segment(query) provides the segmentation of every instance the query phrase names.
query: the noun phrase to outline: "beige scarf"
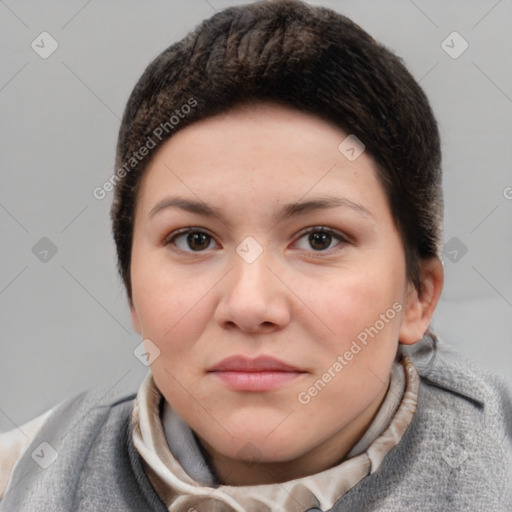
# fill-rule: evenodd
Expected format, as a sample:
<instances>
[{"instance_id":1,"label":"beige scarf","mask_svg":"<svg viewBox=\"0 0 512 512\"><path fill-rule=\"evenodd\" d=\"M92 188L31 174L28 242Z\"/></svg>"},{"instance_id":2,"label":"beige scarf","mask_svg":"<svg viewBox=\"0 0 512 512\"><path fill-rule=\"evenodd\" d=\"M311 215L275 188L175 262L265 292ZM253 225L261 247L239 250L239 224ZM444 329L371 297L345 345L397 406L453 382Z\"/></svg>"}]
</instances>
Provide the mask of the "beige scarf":
<instances>
[{"instance_id":1,"label":"beige scarf","mask_svg":"<svg viewBox=\"0 0 512 512\"><path fill-rule=\"evenodd\" d=\"M312 506L329 510L339 498L364 478L377 470L386 454L399 443L415 412L419 385L419 378L414 364L405 354L400 361L395 361L387 394L374 420L364 435L348 454L346 459L336 466L312 475L281 483L249 486L207 485L191 477L169 446L180 446L173 436L181 436L181 440L192 440L187 444L187 458L181 453L181 460L190 466L191 459L205 471L206 463L193 440L192 432L170 407L157 387L150 371L142 383L135 400L132 418L134 445L141 457L149 480L170 512L234 512L263 512L277 510L281 512L303 512ZM166 429L162 420L164 410L166 418L174 418L174 425L179 428Z\"/></svg>"}]
</instances>

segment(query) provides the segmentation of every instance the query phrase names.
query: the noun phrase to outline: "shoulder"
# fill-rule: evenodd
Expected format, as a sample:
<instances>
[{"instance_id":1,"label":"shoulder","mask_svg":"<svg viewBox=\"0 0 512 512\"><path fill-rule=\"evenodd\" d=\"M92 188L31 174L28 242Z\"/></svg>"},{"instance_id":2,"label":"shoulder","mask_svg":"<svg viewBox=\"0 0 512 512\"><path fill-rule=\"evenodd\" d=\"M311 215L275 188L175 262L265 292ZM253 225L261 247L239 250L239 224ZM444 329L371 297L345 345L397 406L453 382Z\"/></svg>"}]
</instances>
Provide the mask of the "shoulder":
<instances>
[{"instance_id":1,"label":"shoulder","mask_svg":"<svg viewBox=\"0 0 512 512\"><path fill-rule=\"evenodd\" d=\"M58 403L47 411L17 428L0 434L0 500L4 495L17 462L31 450L37 448L37 439L45 432L45 439L51 439L48 435L51 431L52 438L57 439L61 431L73 431L80 435L85 437L94 431L94 423L103 422L113 409L120 405L125 404L129 410L136 395L134 392L119 392L110 384L97 386L74 395Z\"/></svg>"},{"instance_id":2,"label":"shoulder","mask_svg":"<svg viewBox=\"0 0 512 512\"><path fill-rule=\"evenodd\" d=\"M466 445L465 454L469 455L470 451L474 458L480 457L502 462L501 468L508 469L510 477L512 470L512 393L509 384L502 378L493 374L442 341L437 348L431 365L420 373L420 392L423 396L423 409L431 424L430 429L438 432L442 439L450 440L448 452Z\"/></svg>"},{"instance_id":3,"label":"shoulder","mask_svg":"<svg viewBox=\"0 0 512 512\"><path fill-rule=\"evenodd\" d=\"M510 387L505 379L494 375L439 339L434 339L432 346L420 346L410 357L417 367L420 378L417 409L406 443L406 454L414 463L410 469L416 481L430 482L436 489L436 496L444 496L445 501L456 500L467 505L466 510L476 510L476 504L512 505L512 395Z\"/></svg>"},{"instance_id":4,"label":"shoulder","mask_svg":"<svg viewBox=\"0 0 512 512\"><path fill-rule=\"evenodd\" d=\"M480 415L488 420L495 420L504 424L512 420L512 394L510 386L503 378L492 373L444 342L438 339L435 348L431 362L419 371L423 383L427 386L435 387L446 395L452 395L454 401L461 401L467 405L468 409L478 411Z\"/></svg>"},{"instance_id":5,"label":"shoulder","mask_svg":"<svg viewBox=\"0 0 512 512\"><path fill-rule=\"evenodd\" d=\"M485 369L436 336L427 336L415 346L409 347L402 347L402 351L410 356L418 371L423 388L430 387L432 392L435 392L434 388L448 400L462 403L470 409L475 409L485 416L494 417L498 411L497 421L510 421L512 410L512 393L510 385L502 378Z\"/></svg>"},{"instance_id":6,"label":"shoulder","mask_svg":"<svg viewBox=\"0 0 512 512\"><path fill-rule=\"evenodd\" d=\"M55 406L37 417L25 423L19 427L6 432L0 433L0 497L2 497L8 482L13 466L23 453L30 440L42 426L52 412L57 407Z\"/></svg>"}]
</instances>

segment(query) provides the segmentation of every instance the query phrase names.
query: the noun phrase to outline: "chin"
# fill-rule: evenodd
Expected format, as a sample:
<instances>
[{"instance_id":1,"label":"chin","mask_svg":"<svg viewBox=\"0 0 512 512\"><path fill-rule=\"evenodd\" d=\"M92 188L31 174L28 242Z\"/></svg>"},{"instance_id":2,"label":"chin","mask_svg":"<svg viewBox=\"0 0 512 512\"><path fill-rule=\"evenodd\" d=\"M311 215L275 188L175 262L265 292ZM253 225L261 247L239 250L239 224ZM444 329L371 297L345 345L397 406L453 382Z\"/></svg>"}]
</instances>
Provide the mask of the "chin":
<instances>
[{"instance_id":1,"label":"chin","mask_svg":"<svg viewBox=\"0 0 512 512\"><path fill-rule=\"evenodd\" d=\"M225 435L222 439L216 438L210 442L207 440L208 444L217 452L229 458L247 462L274 463L294 460L307 450L296 442L290 443L291 438L297 440L298 434L284 431L279 435L271 431L275 428L275 424L263 432L260 428L257 433L252 434L246 430L238 432L227 429L233 436ZM269 436L268 432L272 432Z\"/></svg>"}]
</instances>

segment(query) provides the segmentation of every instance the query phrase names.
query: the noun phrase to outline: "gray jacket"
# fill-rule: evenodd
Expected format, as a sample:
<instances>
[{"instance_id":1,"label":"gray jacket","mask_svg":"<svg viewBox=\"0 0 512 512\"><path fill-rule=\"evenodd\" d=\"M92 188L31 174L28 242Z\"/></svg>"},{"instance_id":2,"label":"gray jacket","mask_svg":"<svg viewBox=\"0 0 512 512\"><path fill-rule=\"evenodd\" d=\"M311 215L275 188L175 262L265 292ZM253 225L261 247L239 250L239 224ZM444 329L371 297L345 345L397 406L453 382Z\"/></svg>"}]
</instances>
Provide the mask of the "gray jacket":
<instances>
[{"instance_id":1,"label":"gray jacket","mask_svg":"<svg viewBox=\"0 0 512 512\"><path fill-rule=\"evenodd\" d=\"M512 400L510 391L504 381L487 373L456 353L438 344L434 338L427 336L413 347L401 347L410 355L421 377L417 409L411 423L400 442L385 458L377 471L362 480L336 502L330 512L389 511L512 512ZM133 445L131 437L131 413L136 393L120 396L115 392L98 387L68 399L59 405L32 440L14 467L4 496L0 503L0 512L163 512L167 510L148 480L140 458Z\"/></svg>"}]
</instances>

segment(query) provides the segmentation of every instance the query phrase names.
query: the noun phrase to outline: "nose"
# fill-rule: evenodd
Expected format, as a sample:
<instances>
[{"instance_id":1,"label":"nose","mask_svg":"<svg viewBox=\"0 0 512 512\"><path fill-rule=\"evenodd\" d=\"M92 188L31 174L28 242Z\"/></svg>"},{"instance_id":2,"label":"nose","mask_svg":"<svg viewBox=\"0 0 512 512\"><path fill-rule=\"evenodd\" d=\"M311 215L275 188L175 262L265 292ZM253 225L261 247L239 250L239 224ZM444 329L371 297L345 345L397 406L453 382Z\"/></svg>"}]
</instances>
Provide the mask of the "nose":
<instances>
[{"instance_id":1,"label":"nose","mask_svg":"<svg viewBox=\"0 0 512 512\"><path fill-rule=\"evenodd\" d=\"M215 318L218 324L225 328L238 328L248 333L267 333L284 328L290 320L291 297L292 293L284 283L284 276L280 276L278 266L271 256L270 252L265 250L253 261L247 260L235 252L233 256L233 268L221 282L220 292L221 296L215 314Z\"/></svg>"}]
</instances>

